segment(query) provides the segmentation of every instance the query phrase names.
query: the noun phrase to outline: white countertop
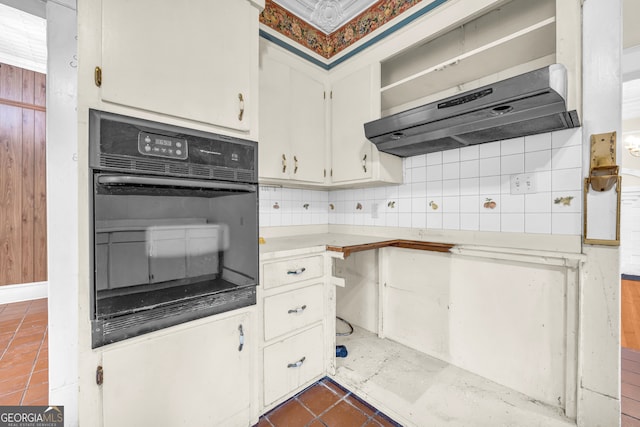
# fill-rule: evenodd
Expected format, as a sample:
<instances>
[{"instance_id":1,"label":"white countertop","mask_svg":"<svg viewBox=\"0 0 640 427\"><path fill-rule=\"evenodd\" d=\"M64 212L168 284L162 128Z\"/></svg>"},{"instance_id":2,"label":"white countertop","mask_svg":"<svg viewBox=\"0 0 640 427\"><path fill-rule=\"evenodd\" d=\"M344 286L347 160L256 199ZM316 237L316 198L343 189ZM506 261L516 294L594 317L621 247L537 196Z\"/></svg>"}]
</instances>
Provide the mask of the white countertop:
<instances>
[{"instance_id":1,"label":"white countertop","mask_svg":"<svg viewBox=\"0 0 640 427\"><path fill-rule=\"evenodd\" d=\"M316 253L325 251L327 246L349 246L366 244L392 240L384 237L329 233L323 233L319 234L313 234L284 237L266 238L266 244L259 244L260 258L264 260L285 256L302 255L309 253Z\"/></svg>"}]
</instances>

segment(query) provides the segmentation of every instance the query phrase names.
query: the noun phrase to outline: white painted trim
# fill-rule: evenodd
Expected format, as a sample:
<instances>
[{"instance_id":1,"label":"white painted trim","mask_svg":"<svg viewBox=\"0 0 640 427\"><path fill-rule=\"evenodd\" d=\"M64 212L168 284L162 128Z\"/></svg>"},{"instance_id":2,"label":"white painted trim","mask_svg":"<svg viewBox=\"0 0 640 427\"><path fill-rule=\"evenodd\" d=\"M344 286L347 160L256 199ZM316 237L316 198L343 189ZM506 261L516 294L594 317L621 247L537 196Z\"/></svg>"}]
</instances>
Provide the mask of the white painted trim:
<instances>
[{"instance_id":1,"label":"white painted trim","mask_svg":"<svg viewBox=\"0 0 640 427\"><path fill-rule=\"evenodd\" d=\"M625 175L629 175L637 177L640 177L640 170L628 168L622 168L621 170L621 174ZM623 186L623 193L625 193L625 190Z\"/></svg>"},{"instance_id":2,"label":"white painted trim","mask_svg":"<svg viewBox=\"0 0 640 427\"><path fill-rule=\"evenodd\" d=\"M557 266L575 269L582 263L586 262L586 256L582 254L535 250L526 250L510 248L499 248L486 246L464 245L457 245L449 250L450 252L458 255L509 261L523 262L544 265Z\"/></svg>"},{"instance_id":3,"label":"white painted trim","mask_svg":"<svg viewBox=\"0 0 640 427\"><path fill-rule=\"evenodd\" d=\"M48 282L35 282L31 283L0 286L0 304L4 304L39 299L48 297Z\"/></svg>"}]
</instances>

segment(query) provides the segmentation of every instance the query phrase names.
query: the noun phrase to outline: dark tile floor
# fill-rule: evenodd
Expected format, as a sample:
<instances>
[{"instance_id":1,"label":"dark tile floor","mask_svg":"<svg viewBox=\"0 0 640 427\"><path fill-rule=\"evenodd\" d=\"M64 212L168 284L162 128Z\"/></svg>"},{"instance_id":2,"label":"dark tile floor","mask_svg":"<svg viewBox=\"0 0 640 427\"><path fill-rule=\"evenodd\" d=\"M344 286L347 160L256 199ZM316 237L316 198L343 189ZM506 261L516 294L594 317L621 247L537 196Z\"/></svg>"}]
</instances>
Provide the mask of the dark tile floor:
<instances>
[{"instance_id":1,"label":"dark tile floor","mask_svg":"<svg viewBox=\"0 0 640 427\"><path fill-rule=\"evenodd\" d=\"M0 305L0 406L7 405L48 405L48 336L47 332L48 318L47 299L41 299L30 301Z\"/></svg>"},{"instance_id":2,"label":"dark tile floor","mask_svg":"<svg viewBox=\"0 0 640 427\"><path fill-rule=\"evenodd\" d=\"M381 427L395 427L400 425L363 401L355 395L328 378L324 378L263 416L256 427Z\"/></svg>"}]
</instances>

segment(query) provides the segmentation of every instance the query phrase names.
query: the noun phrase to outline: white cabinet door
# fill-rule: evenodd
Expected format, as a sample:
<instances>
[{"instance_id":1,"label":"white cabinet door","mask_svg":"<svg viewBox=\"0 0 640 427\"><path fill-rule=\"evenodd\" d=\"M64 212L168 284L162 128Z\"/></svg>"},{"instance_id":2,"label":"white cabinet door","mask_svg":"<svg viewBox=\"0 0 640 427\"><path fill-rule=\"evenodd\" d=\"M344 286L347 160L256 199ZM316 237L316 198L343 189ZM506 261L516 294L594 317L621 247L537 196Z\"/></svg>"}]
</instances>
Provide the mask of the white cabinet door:
<instances>
[{"instance_id":1,"label":"white cabinet door","mask_svg":"<svg viewBox=\"0 0 640 427\"><path fill-rule=\"evenodd\" d=\"M313 183L325 183L325 151L326 145L325 130L326 124L324 90L324 84L297 70L286 63L272 58L266 52L261 55L260 78L260 116L259 175L261 180L288 180Z\"/></svg>"},{"instance_id":2,"label":"white cabinet door","mask_svg":"<svg viewBox=\"0 0 640 427\"><path fill-rule=\"evenodd\" d=\"M373 119L371 111L373 99L372 82L372 72L370 67L366 67L334 83L332 89L332 179L334 183L367 179L372 176L372 145L366 138L364 132L364 123ZM373 104L379 105L379 102Z\"/></svg>"},{"instance_id":3,"label":"white cabinet door","mask_svg":"<svg viewBox=\"0 0 640 427\"><path fill-rule=\"evenodd\" d=\"M280 62L271 59L266 55L261 56L260 78L259 82L260 86L259 107L260 136L258 149L259 157L259 175L261 179L289 179L289 173L293 162L290 151L290 119L289 115L290 107L290 67Z\"/></svg>"},{"instance_id":4,"label":"white cabinet door","mask_svg":"<svg viewBox=\"0 0 640 427\"><path fill-rule=\"evenodd\" d=\"M290 123L293 161L292 178L301 181L323 183L325 178L324 174L325 168L324 162L326 141L325 134L325 111L324 88L323 84L292 68L290 74L291 83Z\"/></svg>"},{"instance_id":5,"label":"white cabinet door","mask_svg":"<svg viewBox=\"0 0 640 427\"><path fill-rule=\"evenodd\" d=\"M251 322L252 313L245 313L138 342L134 344L104 351L103 356L104 381L103 386L103 407L104 427L126 427L153 426L157 427L230 426L250 426L252 347L251 342L254 338ZM245 338L245 345L239 349L241 328Z\"/></svg>"},{"instance_id":6,"label":"white cabinet door","mask_svg":"<svg viewBox=\"0 0 640 427\"><path fill-rule=\"evenodd\" d=\"M252 95L249 91L252 60L254 40L257 35L257 10L248 0L181 0L102 0L102 78L101 95L103 100L124 105L244 131L249 129Z\"/></svg>"}]
</instances>

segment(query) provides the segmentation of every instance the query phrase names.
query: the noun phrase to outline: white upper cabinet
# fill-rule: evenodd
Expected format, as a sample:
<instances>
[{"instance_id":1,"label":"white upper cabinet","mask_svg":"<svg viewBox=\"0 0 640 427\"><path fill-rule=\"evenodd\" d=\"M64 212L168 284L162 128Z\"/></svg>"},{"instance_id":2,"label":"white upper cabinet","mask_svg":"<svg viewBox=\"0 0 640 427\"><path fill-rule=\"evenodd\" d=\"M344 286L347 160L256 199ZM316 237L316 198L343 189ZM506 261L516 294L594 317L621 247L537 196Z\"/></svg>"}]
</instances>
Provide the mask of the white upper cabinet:
<instances>
[{"instance_id":1,"label":"white upper cabinet","mask_svg":"<svg viewBox=\"0 0 640 427\"><path fill-rule=\"evenodd\" d=\"M337 184L357 185L362 184L398 183L402 182L402 162L400 158L379 152L371 142L366 139L364 132L364 123L380 117L380 64L375 64L360 69L334 82L332 86L331 122L331 158L332 164L331 175L332 183Z\"/></svg>"},{"instance_id":2,"label":"white upper cabinet","mask_svg":"<svg viewBox=\"0 0 640 427\"><path fill-rule=\"evenodd\" d=\"M326 143L325 130L326 126L324 84L280 60L265 54L261 56L260 75L260 98L259 117L260 129L259 152L259 174L262 182L281 182L277 180L314 184L323 184L325 180L325 151Z\"/></svg>"},{"instance_id":3,"label":"white upper cabinet","mask_svg":"<svg viewBox=\"0 0 640 427\"><path fill-rule=\"evenodd\" d=\"M374 117L374 112L371 105L373 96L371 71L368 66L347 76L332 85L332 171L331 176L334 183L347 181L360 180L370 178L372 171L371 166L372 144L365 138L363 124Z\"/></svg>"},{"instance_id":4,"label":"white upper cabinet","mask_svg":"<svg viewBox=\"0 0 640 427\"><path fill-rule=\"evenodd\" d=\"M250 131L251 117L257 107L256 94L251 92L251 78L257 73L251 67L257 68L258 7L248 0L193 0L189 2L166 0L102 0L102 17L101 62L102 76L100 95L103 101L246 132Z\"/></svg>"}]
</instances>

